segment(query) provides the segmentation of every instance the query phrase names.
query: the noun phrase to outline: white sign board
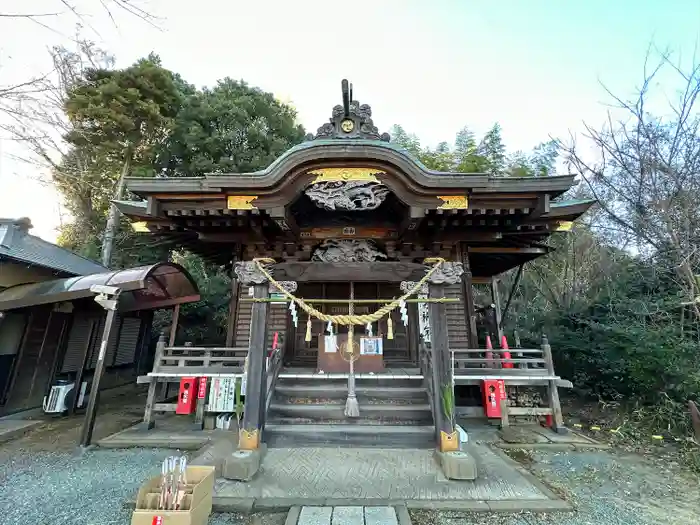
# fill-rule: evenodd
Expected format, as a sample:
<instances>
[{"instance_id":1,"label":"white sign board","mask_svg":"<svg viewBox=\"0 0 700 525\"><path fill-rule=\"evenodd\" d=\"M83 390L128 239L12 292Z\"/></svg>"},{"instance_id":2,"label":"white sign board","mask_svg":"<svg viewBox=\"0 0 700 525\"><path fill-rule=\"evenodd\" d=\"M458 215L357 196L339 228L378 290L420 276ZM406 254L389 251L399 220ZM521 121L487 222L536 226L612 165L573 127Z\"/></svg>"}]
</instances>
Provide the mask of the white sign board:
<instances>
[{"instance_id":1,"label":"white sign board","mask_svg":"<svg viewBox=\"0 0 700 525\"><path fill-rule=\"evenodd\" d=\"M324 340L324 351L327 353L333 353L337 352L338 347L337 342L337 335L325 335Z\"/></svg>"},{"instance_id":2,"label":"white sign board","mask_svg":"<svg viewBox=\"0 0 700 525\"><path fill-rule=\"evenodd\" d=\"M361 337L360 340L360 355L383 355L383 339L380 337Z\"/></svg>"}]
</instances>

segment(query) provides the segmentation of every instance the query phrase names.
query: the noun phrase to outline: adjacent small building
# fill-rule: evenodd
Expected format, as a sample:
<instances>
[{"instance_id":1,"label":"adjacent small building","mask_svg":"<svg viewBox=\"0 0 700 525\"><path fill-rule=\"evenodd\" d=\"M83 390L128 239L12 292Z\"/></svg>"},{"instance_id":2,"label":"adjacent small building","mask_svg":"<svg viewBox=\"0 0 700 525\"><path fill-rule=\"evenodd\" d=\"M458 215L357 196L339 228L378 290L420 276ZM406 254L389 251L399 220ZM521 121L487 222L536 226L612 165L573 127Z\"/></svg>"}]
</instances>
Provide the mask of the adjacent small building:
<instances>
[{"instance_id":1,"label":"adjacent small building","mask_svg":"<svg viewBox=\"0 0 700 525\"><path fill-rule=\"evenodd\" d=\"M117 320L117 329L112 332L106 354L106 371L100 389L133 383L140 369L146 367L153 309L199 299L197 287L182 268L174 264L164 263L127 270L115 271L30 234L31 224L28 219L0 219L0 415L41 407L45 397L59 380L65 383L89 384L97 359L106 316L104 310L93 301L95 295L90 289L93 284L116 286L124 291ZM70 411L75 407L77 400L73 393L68 401Z\"/></svg>"}]
</instances>

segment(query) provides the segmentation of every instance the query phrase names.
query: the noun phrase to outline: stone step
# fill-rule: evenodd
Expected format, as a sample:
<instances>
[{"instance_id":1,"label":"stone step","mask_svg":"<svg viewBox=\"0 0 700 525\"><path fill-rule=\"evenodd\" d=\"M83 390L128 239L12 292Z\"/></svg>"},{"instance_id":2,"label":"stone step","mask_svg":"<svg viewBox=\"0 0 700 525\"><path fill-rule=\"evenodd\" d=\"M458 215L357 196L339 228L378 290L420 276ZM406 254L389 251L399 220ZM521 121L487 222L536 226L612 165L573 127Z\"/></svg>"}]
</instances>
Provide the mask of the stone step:
<instances>
[{"instance_id":1,"label":"stone step","mask_svg":"<svg viewBox=\"0 0 700 525\"><path fill-rule=\"evenodd\" d=\"M275 390L277 396L289 398L312 398L345 399L347 395L347 383L318 383L310 385L288 384L277 384ZM427 402L427 393L422 386L381 386L364 383L356 386L356 392L358 399L375 400L415 400Z\"/></svg>"},{"instance_id":2,"label":"stone step","mask_svg":"<svg viewBox=\"0 0 700 525\"><path fill-rule=\"evenodd\" d=\"M345 402L341 400L322 404L296 404L273 402L269 408L270 417L280 416L328 419L344 419ZM429 404L409 404L405 405L387 404L360 404L360 414L363 419L382 417L399 420L403 419L432 422L432 416Z\"/></svg>"},{"instance_id":3,"label":"stone step","mask_svg":"<svg viewBox=\"0 0 700 525\"><path fill-rule=\"evenodd\" d=\"M312 447L347 446L385 448L410 448L429 449L434 447L435 439L435 431L433 425L386 425L340 424L279 424L268 422L265 427L264 439L267 445L274 448L314 446Z\"/></svg>"},{"instance_id":4,"label":"stone step","mask_svg":"<svg viewBox=\"0 0 700 525\"><path fill-rule=\"evenodd\" d=\"M304 506L300 510L298 507L291 510L286 522L291 525L400 525L395 509L389 506L378 507L347 506L325 507ZM402 523L401 525L410 525L410 523Z\"/></svg>"}]
</instances>

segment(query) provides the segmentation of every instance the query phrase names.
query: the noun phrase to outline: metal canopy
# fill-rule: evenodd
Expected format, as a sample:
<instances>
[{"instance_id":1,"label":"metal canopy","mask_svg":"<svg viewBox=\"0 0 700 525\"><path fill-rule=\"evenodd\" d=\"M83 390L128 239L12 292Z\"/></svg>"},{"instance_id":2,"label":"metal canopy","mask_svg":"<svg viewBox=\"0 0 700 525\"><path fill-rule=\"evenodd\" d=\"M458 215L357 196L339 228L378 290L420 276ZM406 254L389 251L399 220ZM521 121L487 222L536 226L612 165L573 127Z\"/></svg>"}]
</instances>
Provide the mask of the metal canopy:
<instances>
[{"instance_id":1,"label":"metal canopy","mask_svg":"<svg viewBox=\"0 0 700 525\"><path fill-rule=\"evenodd\" d=\"M187 271L176 263L158 263L153 265L76 277L52 280L37 283L17 285L0 291L0 311L4 311L33 306L69 301L94 296L90 289L91 285L101 285L117 287L122 291L119 311L132 311L152 309L198 301L200 297L198 287Z\"/></svg>"}]
</instances>

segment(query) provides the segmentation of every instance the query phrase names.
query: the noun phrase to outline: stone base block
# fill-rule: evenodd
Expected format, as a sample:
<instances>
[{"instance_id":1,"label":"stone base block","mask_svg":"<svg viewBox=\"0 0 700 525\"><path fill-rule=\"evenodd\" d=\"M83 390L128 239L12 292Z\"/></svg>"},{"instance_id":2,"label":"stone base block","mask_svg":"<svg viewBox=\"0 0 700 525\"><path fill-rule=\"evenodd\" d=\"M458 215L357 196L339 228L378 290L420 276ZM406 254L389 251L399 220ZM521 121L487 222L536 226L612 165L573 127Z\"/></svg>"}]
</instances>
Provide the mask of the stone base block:
<instances>
[{"instance_id":1,"label":"stone base block","mask_svg":"<svg viewBox=\"0 0 700 525\"><path fill-rule=\"evenodd\" d=\"M222 470L222 476L227 479L238 481L248 481L252 479L258 471L267 449L263 442L259 449L251 451L247 450L238 450L227 456L224 460Z\"/></svg>"},{"instance_id":2,"label":"stone base block","mask_svg":"<svg viewBox=\"0 0 700 525\"><path fill-rule=\"evenodd\" d=\"M442 469L444 474L448 479L459 480L475 480L477 477L477 469L475 461L468 453L462 451L446 452L442 452L436 449L435 456L438 463Z\"/></svg>"},{"instance_id":3,"label":"stone base block","mask_svg":"<svg viewBox=\"0 0 700 525\"><path fill-rule=\"evenodd\" d=\"M558 426L554 425L553 427L552 425L552 430L556 433L561 435L565 435L569 434L569 430L567 427L563 426Z\"/></svg>"},{"instance_id":4,"label":"stone base block","mask_svg":"<svg viewBox=\"0 0 700 525\"><path fill-rule=\"evenodd\" d=\"M142 421L134 426L134 429L141 431L146 431L151 430L156 427L155 426L155 421L145 422L147 421Z\"/></svg>"},{"instance_id":5,"label":"stone base block","mask_svg":"<svg viewBox=\"0 0 700 525\"><path fill-rule=\"evenodd\" d=\"M216 477L223 477L223 468L225 460L236 450L236 444L234 438L229 439L223 438L210 443L203 448L198 456L188 464L195 466L214 466L216 471Z\"/></svg>"}]
</instances>

